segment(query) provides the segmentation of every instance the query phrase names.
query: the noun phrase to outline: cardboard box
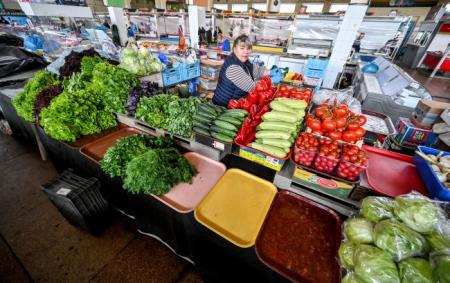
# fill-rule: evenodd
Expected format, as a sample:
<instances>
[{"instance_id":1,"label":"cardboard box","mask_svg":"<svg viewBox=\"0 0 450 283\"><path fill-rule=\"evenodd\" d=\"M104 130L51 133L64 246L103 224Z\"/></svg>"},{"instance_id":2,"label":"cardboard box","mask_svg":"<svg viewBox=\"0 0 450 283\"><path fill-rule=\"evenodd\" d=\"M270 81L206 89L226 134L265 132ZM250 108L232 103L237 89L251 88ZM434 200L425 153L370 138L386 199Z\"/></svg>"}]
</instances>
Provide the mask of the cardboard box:
<instances>
[{"instance_id":1,"label":"cardboard box","mask_svg":"<svg viewBox=\"0 0 450 283\"><path fill-rule=\"evenodd\" d=\"M418 128L409 120L411 119L401 117L398 122L397 129L398 134L394 138L398 144L402 144L414 146L417 145L423 145L430 146L437 142L437 135L430 130Z\"/></svg>"},{"instance_id":2,"label":"cardboard box","mask_svg":"<svg viewBox=\"0 0 450 283\"><path fill-rule=\"evenodd\" d=\"M417 105L413 114L411 120L417 127L425 129L431 129L432 125L438 120L442 112L443 112L447 109L450 109L450 104L448 103L441 102L430 100L420 100Z\"/></svg>"}]
</instances>

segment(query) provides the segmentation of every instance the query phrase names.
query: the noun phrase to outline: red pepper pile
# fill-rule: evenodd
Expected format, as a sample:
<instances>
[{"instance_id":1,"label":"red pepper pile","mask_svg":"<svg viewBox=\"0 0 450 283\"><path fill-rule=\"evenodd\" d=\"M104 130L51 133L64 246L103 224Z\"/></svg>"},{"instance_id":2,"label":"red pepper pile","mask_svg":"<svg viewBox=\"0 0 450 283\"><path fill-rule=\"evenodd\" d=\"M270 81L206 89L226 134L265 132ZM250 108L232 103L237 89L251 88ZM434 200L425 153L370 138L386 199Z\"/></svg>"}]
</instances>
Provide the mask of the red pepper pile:
<instances>
[{"instance_id":1,"label":"red pepper pile","mask_svg":"<svg viewBox=\"0 0 450 283\"><path fill-rule=\"evenodd\" d=\"M288 86L284 85L280 85L279 90L276 96L277 97L281 97L294 99L303 100L307 102L308 105L310 102L313 91L309 88L304 89L303 91L299 89L294 87L290 88Z\"/></svg>"},{"instance_id":2,"label":"red pepper pile","mask_svg":"<svg viewBox=\"0 0 450 283\"><path fill-rule=\"evenodd\" d=\"M257 83L255 89L249 92L247 98L241 98L238 100L230 100L227 107L230 109L243 109L250 112L252 105L257 105L261 107L265 105L272 100L274 94L277 88L271 86L271 80L269 77L265 76Z\"/></svg>"},{"instance_id":3,"label":"red pepper pile","mask_svg":"<svg viewBox=\"0 0 450 283\"><path fill-rule=\"evenodd\" d=\"M261 122L264 114L270 111L270 108L268 104L273 98L276 88L271 86L271 79L268 77L263 77L262 80L257 83L255 89L250 92L247 98L242 98L237 101L232 99L228 105L228 108L241 108L249 111L249 114L238 131L236 136L234 142L245 146L255 139L256 132L256 128Z\"/></svg>"},{"instance_id":4,"label":"red pepper pile","mask_svg":"<svg viewBox=\"0 0 450 283\"><path fill-rule=\"evenodd\" d=\"M333 106L327 103L322 103L314 112L314 114L307 115L306 120L306 125L311 129L313 134L329 137L333 140L340 140L351 143L355 142L364 136L366 132L362 127L368 119L363 115L356 115L350 110L349 110L347 105L343 104Z\"/></svg>"}]
</instances>

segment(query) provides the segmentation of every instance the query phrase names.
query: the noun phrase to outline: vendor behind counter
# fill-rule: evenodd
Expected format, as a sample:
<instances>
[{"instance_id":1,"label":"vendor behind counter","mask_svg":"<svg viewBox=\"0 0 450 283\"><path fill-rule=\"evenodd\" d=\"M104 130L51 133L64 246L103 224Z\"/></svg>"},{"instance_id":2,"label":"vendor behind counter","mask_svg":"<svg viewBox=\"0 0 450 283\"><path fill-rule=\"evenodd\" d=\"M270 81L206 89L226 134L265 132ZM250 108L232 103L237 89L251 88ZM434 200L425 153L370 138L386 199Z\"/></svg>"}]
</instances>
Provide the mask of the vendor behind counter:
<instances>
[{"instance_id":1,"label":"vendor behind counter","mask_svg":"<svg viewBox=\"0 0 450 283\"><path fill-rule=\"evenodd\" d=\"M264 75L268 75L271 72L263 67L256 64L252 64L249 60L250 54L251 56L252 44L247 35L240 35L235 40L233 46L233 51L231 55L227 57L219 73L219 78L212 102L217 105L224 106L226 107L231 99L237 99L247 96L248 92L255 88L255 80L262 78Z\"/></svg>"}]
</instances>

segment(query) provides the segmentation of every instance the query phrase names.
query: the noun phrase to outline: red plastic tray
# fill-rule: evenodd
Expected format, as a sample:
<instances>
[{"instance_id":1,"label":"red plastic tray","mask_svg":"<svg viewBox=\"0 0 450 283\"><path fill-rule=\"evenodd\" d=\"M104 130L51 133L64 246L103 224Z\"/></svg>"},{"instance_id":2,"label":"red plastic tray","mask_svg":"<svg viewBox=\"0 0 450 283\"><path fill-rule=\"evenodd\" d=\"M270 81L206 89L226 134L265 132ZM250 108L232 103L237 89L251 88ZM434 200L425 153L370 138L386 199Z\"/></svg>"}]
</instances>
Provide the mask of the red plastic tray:
<instances>
[{"instance_id":1,"label":"red plastic tray","mask_svg":"<svg viewBox=\"0 0 450 283\"><path fill-rule=\"evenodd\" d=\"M427 196L428 194L414 164L411 156L405 155L382 149L375 148L370 146L363 145L363 148L367 151L370 166L366 169L367 175L367 180L370 186L376 191L381 194L393 197L415 191Z\"/></svg>"},{"instance_id":2,"label":"red plastic tray","mask_svg":"<svg viewBox=\"0 0 450 283\"><path fill-rule=\"evenodd\" d=\"M337 258L337 254L341 239L341 221L338 215L332 210L303 197L287 191L280 191L276 196L257 239L255 248L258 258L272 269L295 282L324 282L335 283L340 282L340 268Z\"/></svg>"}]
</instances>

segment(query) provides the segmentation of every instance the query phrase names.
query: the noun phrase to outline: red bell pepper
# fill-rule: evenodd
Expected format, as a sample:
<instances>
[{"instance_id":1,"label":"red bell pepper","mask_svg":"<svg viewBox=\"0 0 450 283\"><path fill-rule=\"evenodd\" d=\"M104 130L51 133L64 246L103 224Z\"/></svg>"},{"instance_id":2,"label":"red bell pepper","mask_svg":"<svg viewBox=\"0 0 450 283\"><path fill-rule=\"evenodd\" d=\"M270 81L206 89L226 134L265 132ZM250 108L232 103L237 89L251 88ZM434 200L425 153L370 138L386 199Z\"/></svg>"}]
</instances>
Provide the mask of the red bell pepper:
<instances>
[{"instance_id":1,"label":"red bell pepper","mask_svg":"<svg viewBox=\"0 0 450 283\"><path fill-rule=\"evenodd\" d=\"M243 144L246 146L255 139L256 132L257 131L253 130L252 131L248 133L246 137L244 139Z\"/></svg>"},{"instance_id":2,"label":"red bell pepper","mask_svg":"<svg viewBox=\"0 0 450 283\"><path fill-rule=\"evenodd\" d=\"M266 82L267 86L270 87L272 83L272 82L269 76L265 76L261 79Z\"/></svg>"},{"instance_id":3,"label":"red bell pepper","mask_svg":"<svg viewBox=\"0 0 450 283\"><path fill-rule=\"evenodd\" d=\"M238 100L239 106L239 108L243 109L244 105L244 104L246 101L246 99L245 98L241 98Z\"/></svg>"},{"instance_id":4,"label":"red bell pepper","mask_svg":"<svg viewBox=\"0 0 450 283\"><path fill-rule=\"evenodd\" d=\"M261 120L263 115L268 112L270 111L270 109L269 105L266 105L262 107L255 117L256 120Z\"/></svg>"},{"instance_id":5,"label":"red bell pepper","mask_svg":"<svg viewBox=\"0 0 450 283\"><path fill-rule=\"evenodd\" d=\"M247 99L251 104L256 104L258 103L259 95L257 91L254 90L252 91L248 94Z\"/></svg>"},{"instance_id":6,"label":"red bell pepper","mask_svg":"<svg viewBox=\"0 0 450 283\"><path fill-rule=\"evenodd\" d=\"M246 98L245 101L244 100L242 108L247 111L249 112L252 105Z\"/></svg>"},{"instance_id":7,"label":"red bell pepper","mask_svg":"<svg viewBox=\"0 0 450 283\"><path fill-rule=\"evenodd\" d=\"M233 100L230 100L227 106L228 109L235 109L239 108L239 104L237 100L231 99Z\"/></svg>"}]
</instances>

